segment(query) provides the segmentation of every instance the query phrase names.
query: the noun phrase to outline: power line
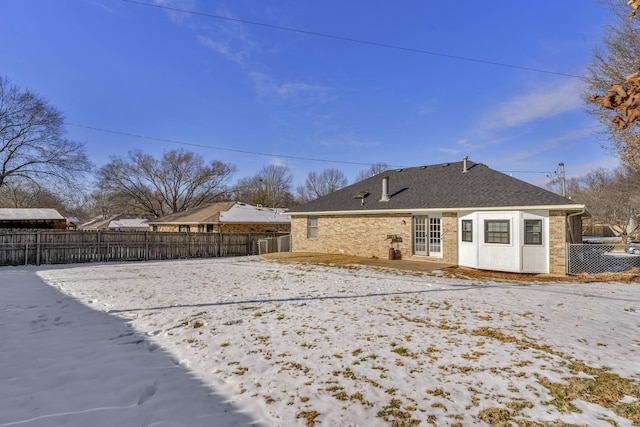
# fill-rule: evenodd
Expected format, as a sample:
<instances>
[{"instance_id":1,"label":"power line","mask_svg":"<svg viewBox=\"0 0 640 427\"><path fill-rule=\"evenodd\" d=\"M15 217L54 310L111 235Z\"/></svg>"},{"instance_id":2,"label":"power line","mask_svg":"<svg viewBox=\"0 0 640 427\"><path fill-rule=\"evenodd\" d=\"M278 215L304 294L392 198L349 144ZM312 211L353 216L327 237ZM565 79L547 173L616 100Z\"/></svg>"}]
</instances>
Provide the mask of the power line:
<instances>
[{"instance_id":1,"label":"power line","mask_svg":"<svg viewBox=\"0 0 640 427\"><path fill-rule=\"evenodd\" d=\"M521 173L538 174L548 174L553 172L545 171L528 171L524 170L526 171L501 171L499 172L506 173Z\"/></svg>"},{"instance_id":2,"label":"power line","mask_svg":"<svg viewBox=\"0 0 640 427\"><path fill-rule=\"evenodd\" d=\"M78 127L103 132L130 137L144 139L181 145L195 147L231 152L269 157L274 157L308 161L345 164L364 166L370 166L374 163L369 163L345 161L322 159L307 157L260 152L222 147L188 142L163 138L141 135L125 132L68 122L64 122L67 125ZM406 166L390 166L395 168Z\"/></svg>"},{"instance_id":3,"label":"power line","mask_svg":"<svg viewBox=\"0 0 640 427\"><path fill-rule=\"evenodd\" d=\"M68 122L63 124L81 128L118 135L154 141L163 142L187 146L217 150L224 151L269 157L285 158L289 159L329 163L345 164L363 166L370 166L375 163L354 162L348 161L321 159L308 157L258 152L254 151L228 148L169 139L135 134L127 132L119 131L92 126ZM548 174L551 172L545 171L530 171L526 170L517 171L499 171L505 173L536 174ZM413 167L405 165L387 165L391 169L399 169Z\"/></svg>"},{"instance_id":4,"label":"power line","mask_svg":"<svg viewBox=\"0 0 640 427\"><path fill-rule=\"evenodd\" d=\"M326 38L379 47L392 49L459 60L522 70L574 78L580 78L580 76L559 72L510 64L472 58L419 49L364 40L293 28L235 18L171 7L157 4L153 4L132 0L123 0L121 1L144 6L151 7L206 17L273 29Z\"/></svg>"}]
</instances>

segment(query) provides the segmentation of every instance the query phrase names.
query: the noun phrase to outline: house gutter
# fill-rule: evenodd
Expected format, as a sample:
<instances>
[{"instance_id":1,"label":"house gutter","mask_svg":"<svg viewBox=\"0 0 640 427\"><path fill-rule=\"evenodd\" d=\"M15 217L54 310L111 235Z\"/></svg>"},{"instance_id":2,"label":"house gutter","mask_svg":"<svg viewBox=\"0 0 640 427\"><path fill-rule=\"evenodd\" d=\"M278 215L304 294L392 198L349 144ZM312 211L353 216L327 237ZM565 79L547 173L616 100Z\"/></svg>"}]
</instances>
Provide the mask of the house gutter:
<instances>
[{"instance_id":1,"label":"house gutter","mask_svg":"<svg viewBox=\"0 0 640 427\"><path fill-rule=\"evenodd\" d=\"M402 209L353 210L339 211L318 211L296 212L285 212L281 215L294 216L298 216L315 215L319 216L328 215L369 215L392 214L441 213L483 212L498 212L515 211L538 210L551 210L578 211L569 216L574 216L583 214L586 210L584 205L577 204L575 205L552 205L530 206L491 207L476 207L454 208Z\"/></svg>"}]
</instances>

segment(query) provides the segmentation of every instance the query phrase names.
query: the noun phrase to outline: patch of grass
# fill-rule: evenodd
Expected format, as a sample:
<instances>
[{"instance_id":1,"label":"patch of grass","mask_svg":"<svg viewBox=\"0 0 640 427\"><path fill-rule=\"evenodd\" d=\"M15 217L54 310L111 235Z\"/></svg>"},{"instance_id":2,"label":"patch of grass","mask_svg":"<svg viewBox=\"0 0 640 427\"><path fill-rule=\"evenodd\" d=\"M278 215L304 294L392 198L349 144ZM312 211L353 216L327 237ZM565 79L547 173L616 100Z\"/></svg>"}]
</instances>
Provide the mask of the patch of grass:
<instances>
[{"instance_id":1,"label":"patch of grass","mask_svg":"<svg viewBox=\"0 0 640 427\"><path fill-rule=\"evenodd\" d=\"M248 370L248 368L244 367L239 367L232 373L239 376L243 376Z\"/></svg>"},{"instance_id":2,"label":"patch of grass","mask_svg":"<svg viewBox=\"0 0 640 427\"><path fill-rule=\"evenodd\" d=\"M267 345L270 339L270 337L268 336L259 336L255 338L257 339L256 340L260 341L262 344Z\"/></svg>"},{"instance_id":3,"label":"patch of grass","mask_svg":"<svg viewBox=\"0 0 640 427\"><path fill-rule=\"evenodd\" d=\"M319 415L318 411L313 410L311 411L303 411L299 412L296 416L297 419L302 418L306 420L306 423L307 427L314 427L316 423L316 419Z\"/></svg>"},{"instance_id":4,"label":"patch of grass","mask_svg":"<svg viewBox=\"0 0 640 427\"><path fill-rule=\"evenodd\" d=\"M621 377L605 369L591 367L581 362L573 362L568 368L573 372L586 374L590 377L579 376L564 378L565 383L553 383L546 379L538 377L538 381L549 390L554 399L548 403L555 406L562 412L580 412L570 401L577 399L596 404L613 410L617 415L633 421L635 425L640 425L640 384L629 379ZM622 400L629 395L634 401L627 402Z\"/></svg>"},{"instance_id":5,"label":"patch of grass","mask_svg":"<svg viewBox=\"0 0 640 427\"><path fill-rule=\"evenodd\" d=\"M408 355L408 351L406 348L402 347L397 347L399 348L395 348L391 351L401 356L406 356Z\"/></svg>"},{"instance_id":6,"label":"patch of grass","mask_svg":"<svg viewBox=\"0 0 640 427\"><path fill-rule=\"evenodd\" d=\"M410 414L407 410L403 411L401 407L401 401L397 399L392 399L390 403L382 409L377 412L377 416L393 426L402 427L416 426L420 424L420 420L412 419Z\"/></svg>"},{"instance_id":7,"label":"patch of grass","mask_svg":"<svg viewBox=\"0 0 640 427\"><path fill-rule=\"evenodd\" d=\"M491 408L487 408L479 412L478 418L492 426L506 426L510 424L509 421L511 421L511 415L510 411L504 408L493 407Z\"/></svg>"},{"instance_id":8,"label":"patch of grass","mask_svg":"<svg viewBox=\"0 0 640 427\"><path fill-rule=\"evenodd\" d=\"M500 331L492 328L486 327L481 327L470 332L471 335L476 336L482 336L491 338L496 339L504 343L511 343L519 341L516 337L504 334Z\"/></svg>"}]
</instances>

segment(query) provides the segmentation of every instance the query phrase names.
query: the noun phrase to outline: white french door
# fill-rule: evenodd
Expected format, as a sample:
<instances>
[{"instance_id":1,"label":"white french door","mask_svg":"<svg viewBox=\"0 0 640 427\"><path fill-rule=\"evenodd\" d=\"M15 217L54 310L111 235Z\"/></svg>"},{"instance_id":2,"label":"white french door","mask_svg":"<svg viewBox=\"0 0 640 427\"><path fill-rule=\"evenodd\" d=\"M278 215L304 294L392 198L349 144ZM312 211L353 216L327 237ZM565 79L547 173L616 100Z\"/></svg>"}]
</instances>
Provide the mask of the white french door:
<instances>
[{"instance_id":1,"label":"white french door","mask_svg":"<svg viewBox=\"0 0 640 427\"><path fill-rule=\"evenodd\" d=\"M419 215L413 217L413 251L415 255L420 255L433 256L437 257L442 256L442 230L441 217L433 215L431 216Z\"/></svg>"},{"instance_id":2,"label":"white french door","mask_svg":"<svg viewBox=\"0 0 640 427\"><path fill-rule=\"evenodd\" d=\"M442 254L441 224L441 217L429 216L429 256L441 256Z\"/></svg>"}]
</instances>

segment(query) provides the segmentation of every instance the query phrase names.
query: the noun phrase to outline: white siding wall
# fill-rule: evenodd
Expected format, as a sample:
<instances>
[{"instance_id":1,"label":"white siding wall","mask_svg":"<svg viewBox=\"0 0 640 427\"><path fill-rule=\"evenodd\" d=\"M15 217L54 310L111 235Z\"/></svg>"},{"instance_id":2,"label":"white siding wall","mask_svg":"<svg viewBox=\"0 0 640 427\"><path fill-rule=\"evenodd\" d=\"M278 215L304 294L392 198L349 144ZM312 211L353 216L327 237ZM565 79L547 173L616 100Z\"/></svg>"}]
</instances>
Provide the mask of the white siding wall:
<instances>
[{"instance_id":1,"label":"white siding wall","mask_svg":"<svg viewBox=\"0 0 640 427\"><path fill-rule=\"evenodd\" d=\"M459 245L458 258L458 265L475 268L502 271L539 273L549 273L549 228L548 211L510 211L508 212L475 212L458 215L458 241ZM485 243L484 229L486 220L509 220L509 243ZM542 219L542 245L524 245L524 223L524 219ZM463 242L460 230L462 230L462 220L473 220L473 242Z\"/></svg>"}]
</instances>

